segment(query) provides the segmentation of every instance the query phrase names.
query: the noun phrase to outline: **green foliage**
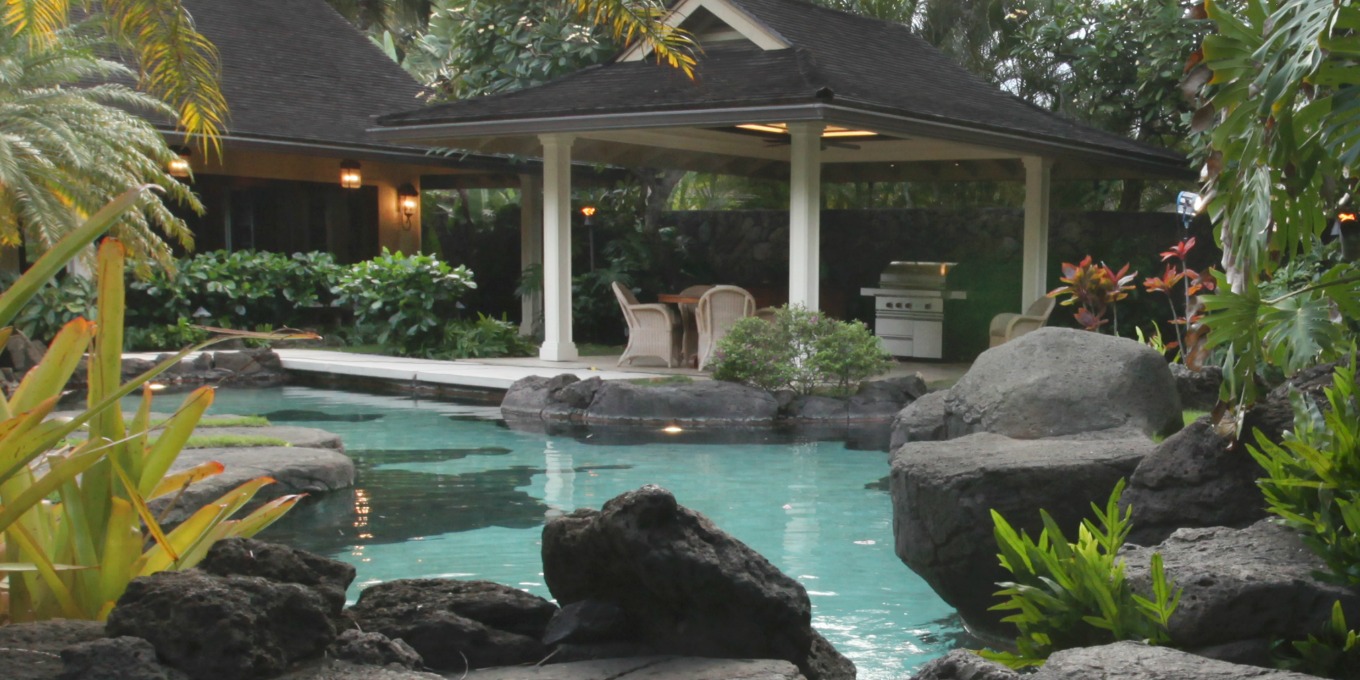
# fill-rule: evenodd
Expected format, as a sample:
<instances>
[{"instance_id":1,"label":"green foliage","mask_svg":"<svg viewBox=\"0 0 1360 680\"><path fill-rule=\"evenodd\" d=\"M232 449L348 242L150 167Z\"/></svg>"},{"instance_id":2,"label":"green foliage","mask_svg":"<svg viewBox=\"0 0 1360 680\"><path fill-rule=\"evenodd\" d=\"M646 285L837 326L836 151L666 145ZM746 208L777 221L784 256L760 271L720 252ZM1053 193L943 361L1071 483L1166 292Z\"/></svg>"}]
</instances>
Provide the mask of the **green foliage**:
<instances>
[{"instance_id":1,"label":"green foliage","mask_svg":"<svg viewBox=\"0 0 1360 680\"><path fill-rule=\"evenodd\" d=\"M809 394L817 387L829 385L838 393L845 394L860 380L885 372L891 364L891 358L864 324L856 321L842 322L803 308L786 306L777 310L772 323L756 318L741 319L719 342L714 354L713 373L715 379L742 383L768 390L791 389L801 394Z\"/></svg>"},{"instance_id":2,"label":"green foliage","mask_svg":"<svg viewBox=\"0 0 1360 680\"><path fill-rule=\"evenodd\" d=\"M355 311L355 324L362 335L412 356L425 356L437 352L445 340L444 328L447 321L458 317L458 301L466 291L476 287L471 271L462 266L454 268L432 256L392 253L384 249L383 254L372 260L358 263L343 271L334 290L340 304L352 307Z\"/></svg>"},{"instance_id":3,"label":"green foliage","mask_svg":"<svg viewBox=\"0 0 1360 680\"><path fill-rule=\"evenodd\" d=\"M457 320L449 322L445 327L445 349L440 352L441 356L449 358L473 358L529 356L535 353L537 344L520 335L518 326L503 318L499 319L479 313L477 320Z\"/></svg>"},{"instance_id":4,"label":"green foliage","mask_svg":"<svg viewBox=\"0 0 1360 680\"><path fill-rule=\"evenodd\" d=\"M92 318L94 311L91 302L94 298L94 283L88 278L70 275L52 279L38 289L29 304L24 307L12 323L14 328L31 339L49 342L64 325L78 317ZM5 287L12 285L17 276L7 274L2 276Z\"/></svg>"},{"instance_id":5,"label":"green foliage","mask_svg":"<svg viewBox=\"0 0 1360 680\"><path fill-rule=\"evenodd\" d=\"M411 45L402 63L417 79L433 88L441 99L451 100L517 89L537 84L604 60L617 51L618 45L609 40L602 29L583 22L567 3L538 0L437 0L433 4L427 28Z\"/></svg>"},{"instance_id":6,"label":"green foliage","mask_svg":"<svg viewBox=\"0 0 1360 680\"><path fill-rule=\"evenodd\" d=\"M201 328L194 326L188 318L180 317L175 323L127 328L124 335L125 349L129 351L156 351L196 344L209 338L209 333Z\"/></svg>"},{"instance_id":7,"label":"green foliage","mask_svg":"<svg viewBox=\"0 0 1360 680\"><path fill-rule=\"evenodd\" d=\"M335 300L330 290L336 283L340 268L328 253L299 253L291 255L250 250L205 252L179 261L174 270L158 270L148 277L129 281L130 325L142 327L176 326L186 319L197 325L247 329L264 324L284 325L296 317L299 309L329 305Z\"/></svg>"},{"instance_id":8,"label":"green foliage","mask_svg":"<svg viewBox=\"0 0 1360 680\"><path fill-rule=\"evenodd\" d=\"M1054 298L1066 296L1059 304L1066 306L1078 306L1073 318L1086 330L1098 331L1111 320L1105 318L1107 313L1114 317L1113 333L1118 335L1118 317L1115 304L1128 297L1128 292L1135 288L1130 283L1137 275L1137 271L1129 273L1127 263L1117 272L1103 263L1095 264L1089 255L1077 264L1063 262L1061 282L1065 284L1051 291L1046 295Z\"/></svg>"},{"instance_id":9,"label":"green foliage","mask_svg":"<svg viewBox=\"0 0 1360 680\"><path fill-rule=\"evenodd\" d=\"M1003 588L995 594L1006 599L991 610L1015 612L1002 619L1018 626L1017 653L984 651L982 655L1016 668L1041 665L1051 653L1065 649L1104 644L1124 640L1144 640L1154 645L1168 642L1167 623L1179 602L1180 592L1166 579L1160 555L1154 552L1151 561L1153 596L1150 600L1134 593L1124 576L1125 564L1118 554L1130 530L1131 507L1120 513L1119 500L1125 485L1121 478L1103 509L1092 504L1097 521L1083 520L1075 543L1070 543L1047 511L1040 511L1044 527L1037 541L1016 530L994 509L992 513L1001 564L1016 580L999 584Z\"/></svg>"},{"instance_id":10,"label":"green foliage","mask_svg":"<svg viewBox=\"0 0 1360 680\"><path fill-rule=\"evenodd\" d=\"M1309 675L1344 680L1360 680L1360 634L1348 627L1340 601L1333 604L1330 620L1319 636L1309 635L1308 640L1291 642L1293 653L1281 659L1280 666Z\"/></svg>"},{"instance_id":11,"label":"green foliage","mask_svg":"<svg viewBox=\"0 0 1360 680\"><path fill-rule=\"evenodd\" d=\"M168 472L213 396L211 388L200 388L152 435L150 424L152 390L144 389L141 405L129 426L119 409L121 400L206 342L169 358L127 384L121 384L125 248L117 240L105 239L96 259L98 325L78 316L57 333L41 363L29 372L14 392L0 399L0 568L6 588L0 595L0 620L21 621L58 617L103 619L131 579L160 571L192 567L219 538L250 535L267 526L299 500L298 495L278 498L242 519L231 519L270 479L262 478L245 483L196 512L174 530L165 532L147 506L147 500L176 493L195 481L223 471L216 463L177 473ZM44 283L138 202L139 189L128 191L53 246L32 268L0 294L0 324L8 324ZM69 419L51 417L73 373L83 362L87 367L86 410ZM89 434L79 444L64 444L81 427Z\"/></svg>"},{"instance_id":12,"label":"green foliage","mask_svg":"<svg viewBox=\"0 0 1360 680\"><path fill-rule=\"evenodd\" d=\"M1328 407L1322 414L1311 401L1303 397L1294 398L1295 426L1280 445L1274 444L1258 433L1256 446L1248 449L1268 475L1257 482L1264 493L1270 512L1284 519L1285 523L1302 533L1305 544L1325 561L1336 580L1353 586L1360 585L1360 400L1360 389L1354 365L1336 367L1332 387L1325 391Z\"/></svg>"},{"instance_id":13,"label":"green foliage","mask_svg":"<svg viewBox=\"0 0 1360 680\"><path fill-rule=\"evenodd\" d=\"M1350 263L1335 264L1300 289L1263 292L1260 286L1284 263L1313 259L1337 209L1353 194L1360 164L1360 71L1355 62L1360 50L1352 34L1360 25L1360 5L1322 0L1254 0L1205 5L1215 30L1202 44L1203 65L1191 72L1192 82L1207 82L1204 105L1196 114L1196 122L1207 134L1201 153L1209 173L1209 210L1218 226L1226 270L1219 295L1207 301L1210 343L1224 348L1225 397L1247 404L1259 396L1258 383L1272 372L1287 374L1305 366L1339 357L1343 330L1360 318L1360 277Z\"/></svg>"}]
</instances>

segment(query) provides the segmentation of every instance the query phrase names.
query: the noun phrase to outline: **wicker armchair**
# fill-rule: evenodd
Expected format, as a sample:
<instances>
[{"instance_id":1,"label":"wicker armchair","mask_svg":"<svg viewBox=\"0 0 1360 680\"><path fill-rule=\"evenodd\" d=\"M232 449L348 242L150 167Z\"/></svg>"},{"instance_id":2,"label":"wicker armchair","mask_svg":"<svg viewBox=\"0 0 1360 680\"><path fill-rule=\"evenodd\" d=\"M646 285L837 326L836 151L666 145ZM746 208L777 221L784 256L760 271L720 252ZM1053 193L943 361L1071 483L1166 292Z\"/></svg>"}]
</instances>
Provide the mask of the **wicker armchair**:
<instances>
[{"instance_id":1,"label":"wicker armchair","mask_svg":"<svg viewBox=\"0 0 1360 680\"><path fill-rule=\"evenodd\" d=\"M630 365L636 358L649 356L663 359L668 367L674 367L677 362L677 350L679 345L681 330L673 312L667 305L657 303L640 304L629 289L614 281L612 286L624 315L628 328L628 343L618 363L620 367L627 361Z\"/></svg>"},{"instance_id":2,"label":"wicker armchair","mask_svg":"<svg viewBox=\"0 0 1360 680\"><path fill-rule=\"evenodd\" d=\"M678 305L683 333L683 340L681 348L681 361L682 365L692 364L697 356L698 343L697 324L695 318L697 303L683 303ZM707 284L688 286L680 292L679 296L697 298L715 286Z\"/></svg>"},{"instance_id":3,"label":"wicker armchair","mask_svg":"<svg viewBox=\"0 0 1360 680\"><path fill-rule=\"evenodd\" d=\"M745 317L754 316L756 308L754 297L741 287L720 285L710 289L701 297L696 310L696 319L699 338L698 345L698 369L705 369L719 340L726 335L737 321Z\"/></svg>"},{"instance_id":4,"label":"wicker armchair","mask_svg":"<svg viewBox=\"0 0 1360 680\"><path fill-rule=\"evenodd\" d=\"M1045 296L1033 301L1022 314L1008 313L997 314L992 320L989 329L990 341L990 347L995 347L1024 334L1044 326L1055 307L1057 300Z\"/></svg>"}]
</instances>

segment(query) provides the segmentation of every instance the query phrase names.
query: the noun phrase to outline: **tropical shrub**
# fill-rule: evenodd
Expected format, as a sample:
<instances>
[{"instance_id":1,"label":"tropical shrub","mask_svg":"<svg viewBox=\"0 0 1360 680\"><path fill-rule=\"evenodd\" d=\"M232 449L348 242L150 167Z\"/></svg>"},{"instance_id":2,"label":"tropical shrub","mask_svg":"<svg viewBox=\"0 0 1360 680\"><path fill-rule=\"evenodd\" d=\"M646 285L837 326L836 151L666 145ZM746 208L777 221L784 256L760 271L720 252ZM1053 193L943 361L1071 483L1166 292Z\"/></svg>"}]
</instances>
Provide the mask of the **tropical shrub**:
<instances>
[{"instance_id":1,"label":"tropical shrub","mask_svg":"<svg viewBox=\"0 0 1360 680\"><path fill-rule=\"evenodd\" d=\"M384 249L383 254L375 259L359 263L343 271L334 290L340 304L352 307L355 312L355 325L360 335L413 356L431 355L440 349L445 339L445 323L459 316L459 301L465 291L476 287L471 271L462 266L455 268L432 256L392 253Z\"/></svg>"},{"instance_id":2,"label":"tropical shrub","mask_svg":"<svg viewBox=\"0 0 1360 680\"><path fill-rule=\"evenodd\" d=\"M1041 665L1051 653L1070 648L1092 646L1124 640L1144 640L1154 645L1168 642L1167 623L1179 601L1180 593L1165 577L1160 554L1154 553L1151 559L1153 599L1145 598L1133 592L1124 575L1125 562L1117 556L1131 528L1131 507L1120 513L1119 500L1126 483L1121 478L1103 509L1091 504L1097 521L1083 520L1075 543L1069 542L1048 512L1040 510L1044 528L1037 541L1014 529L995 509L992 513L1001 564L1016 580L998 584L1003 588L995 594L1006 599L991 610L1014 612L1002 620L1016 625L1019 635L1015 641L1017 653L983 651L983 655L1016 668Z\"/></svg>"},{"instance_id":3,"label":"tropical shrub","mask_svg":"<svg viewBox=\"0 0 1360 680\"><path fill-rule=\"evenodd\" d=\"M1258 433L1256 446L1248 449L1266 473L1266 477L1258 481L1267 502L1269 511L1300 532L1306 545L1326 562L1335 579L1352 586L1360 585L1360 389L1354 364L1337 366L1331 387L1325 390L1328 407L1321 413L1309 399L1296 396L1294 428L1278 446Z\"/></svg>"},{"instance_id":4,"label":"tropical shrub","mask_svg":"<svg viewBox=\"0 0 1360 680\"><path fill-rule=\"evenodd\" d=\"M1355 177L1360 170L1360 97L1355 96L1360 82L1359 49L1352 32L1360 23L1360 6L1326 0L1253 0L1205 3L1196 10L1214 25L1189 63L1188 85L1205 94L1194 117L1194 131L1202 133L1198 153L1208 178L1208 207L1224 252L1224 273L1216 278L1220 293L1206 298L1209 345L1220 347L1225 377L1222 397L1241 406L1254 401L1278 379L1307 366L1340 358L1360 316L1360 279L1352 263L1334 263L1311 283L1283 292L1263 292L1263 284L1284 265L1318 250L1335 214L1356 191Z\"/></svg>"},{"instance_id":5,"label":"tropical shrub","mask_svg":"<svg viewBox=\"0 0 1360 680\"><path fill-rule=\"evenodd\" d=\"M153 434L151 422L152 390L144 388L142 402L130 425L125 423L120 400L208 342L178 353L126 384L119 384L123 352L124 248L117 240L106 239L97 253L98 324L76 317L56 334L45 357L7 398L0 396L0 575L0 620L21 621L56 617L103 619L132 578L160 571L191 567L222 537L252 535L286 512L300 497L287 496L271 501L242 519L230 519L271 479L261 478L245 483L199 510L172 531L165 532L146 504L149 499L176 494L189 484L222 471L221 464L209 463L172 475L169 470L213 396L211 388L196 390ZM0 325L11 322L39 288L138 201L139 190L127 192L60 241L0 296ZM71 418L51 418L73 372L88 360L86 410ZM68 436L85 427L88 436L77 444L68 444ZM0 328L0 341L12 331Z\"/></svg>"},{"instance_id":6,"label":"tropical shrub","mask_svg":"<svg viewBox=\"0 0 1360 680\"><path fill-rule=\"evenodd\" d=\"M1089 254L1078 264L1063 262L1061 281L1064 285L1049 292L1046 296L1055 298L1068 296L1058 304L1065 306L1079 306L1073 317L1085 330L1098 331L1111 320L1105 318L1108 312L1113 318L1113 332L1118 336L1118 317L1115 304L1128 297L1128 292L1135 288L1130 283L1137 275L1137 271L1129 273L1127 264L1117 271L1102 263L1094 264Z\"/></svg>"},{"instance_id":7,"label":"tropical shrub","mask_svg":"<svg viewBox=\"0 0 1360 680\"><path fill-rule=\"evenodd\" d=\"M1161 253L1162 261L1168 265L1161 276L1148 278L1144 282L1144 288L1150 293L1160 293L1166 295L1171 314L1169 322L1175 330L1177 339L1172 343L1166 343L1165 349L1178 348L1177 358L1188 364L1194 364L1194 354L1200 344L1195 333L1198 323L1202 318L1202 307L1197 304L1197 296L1202 292L1214 290L1213 278L1204 276L1187 265L1188 254L1195 247L1196 239L1191 237L1182 240L1169 250ZM1178 296L1182 302L1182 308L1178 311L1176 304Z\"/></svg>"},{"instance_id":8,"label":"tropical shrub","mask_svg":"<svg viewBox=\"0 0 1360 680\"><path fill-rule=\"evenodd\" d=\"M1349 629L1340 602L1336 601L1333 606L1330 619L1319 636L1311 635L1305 640L1292 642L1280 662L1281 667L1313 676L1332 678L1336 680L1360 680L1360 633Z\"/></svg>"},{"instance_id":9,"label":"tropical shrub","mask_svg":"<svg viewBox=\"0 0 1360 680\"><path fill-rule=\"evenodd\" d=\"M772 323L756 318L741 319L719 342L714 353L713 374L715 379L742 383L768 390L791 389L801 394L809 394L817 387L828 386L842 395L860 380L885 372L891 364L891 358L865 325L859 321L841 322L801 307L787 305L776 310Z\"/></svg>"},{"instance_id":10,"label":"tropical shrub","mask_svg":"<svg viewBox=\"0 0 1360 680\"><path fill-rule=\"evenodd\" d=\"M48 342L69 322L78 317L93 318L94 285L91 279L81 276L60 276L47 282L38 289L29 303L22 308L11 323L15 329L31 339ZM7 287L13 284L18 277L14 275L5 275L3 284Z\"/></svg>"},{"instance_id":11,"label":"tropical shrub","mask_svg":"<svg viewBox=\"0 0 1360 680\"><path fill-rule=\"evenodd\" d=\"M197 324L226 328L247 329L264 324L283 326L297 318L299 309L330 306L335 300L331 290L337 283L340 269L330 254L315 252L289 255L259 251L211 251L180 260L174 270L159 270L129 282L130 325L141 327L176 326L185 318Z\"/></svg>"},{"instance_id":12,"label":"tropical shrub","mask_svg":"<svg viewBox=\"0 0 1360 680\"><path fill-rule=\"evenodd\" d=\"M537 345L520 334L518 326L503 318L499 319L479 313L477 320L457 320L449 322L445 327L445 350L440 354L449 358L474 358L520 356L529 356L535 352Z\"/></svg>"}]
</instances>

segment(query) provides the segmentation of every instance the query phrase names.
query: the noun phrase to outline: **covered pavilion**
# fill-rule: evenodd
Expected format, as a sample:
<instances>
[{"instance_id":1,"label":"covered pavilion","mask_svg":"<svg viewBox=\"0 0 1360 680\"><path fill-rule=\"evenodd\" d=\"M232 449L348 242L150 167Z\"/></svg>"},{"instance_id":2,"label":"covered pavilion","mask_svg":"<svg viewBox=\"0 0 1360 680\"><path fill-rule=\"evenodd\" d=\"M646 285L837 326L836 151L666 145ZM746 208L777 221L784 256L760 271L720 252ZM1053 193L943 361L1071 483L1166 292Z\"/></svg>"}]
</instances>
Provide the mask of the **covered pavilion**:
<instances>
[{"instance_id":1,"label":"covered pavilion","mask_svg":"<svg viewBox=\"0 0 1360 680\"><path fill-rule=\"evenodd\" d=\"M382 116L372 132L382 140L542 158L542 250L545 338L539 357L553 362L576 359L571 316L571 163L583 161L628 167L656 167L789 180L789 303L816 309L819 299L820 185L824 181L1003 180L1025 182L1023 265L1016 310L1046 292L1050 190L1053 179L1125 179L1194 178L1183 156L1085 126L1033 106L969 73L902 25L860 17L795 0L677 0L665 21L691 32L701 49L693 79L654 60L647 46L638 43L610 61L535 87ZM534 261L539 244L526 239L526 262ZM526 204L538 187L525 186Z\"/></svg>"}]
</instances>

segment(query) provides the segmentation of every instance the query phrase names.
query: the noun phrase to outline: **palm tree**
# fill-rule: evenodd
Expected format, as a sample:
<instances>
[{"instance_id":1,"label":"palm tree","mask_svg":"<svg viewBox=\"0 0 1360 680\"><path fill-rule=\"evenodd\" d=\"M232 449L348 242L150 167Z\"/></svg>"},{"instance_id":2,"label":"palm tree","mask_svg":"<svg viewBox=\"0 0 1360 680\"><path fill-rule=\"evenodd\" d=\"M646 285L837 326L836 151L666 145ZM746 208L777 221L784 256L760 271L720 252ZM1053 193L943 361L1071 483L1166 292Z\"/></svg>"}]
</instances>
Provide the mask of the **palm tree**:
<instances>
[{"instance_id":1,"label":"palm tree","mask_svg":"<svg viewBox=\"0 0 1360 680\"><path fill-rule=\"evenodd\" d=\"M55 40L58 32L73 23L73 11L96 25L121 48L127 51L137 72L139 86L151 95L169 103L175 110L179 127L188 137L198 139L205 150L217 150L218 139L223 129L227 106L218 84L219 65L216 52L210 42L195 30L191 16L177 0L1 0L3 11L3 23L12 38L26 41L30 47L40 47Z\"/></svg>"},{"instance_id":2,"label":"palm tree","mask_svg":"<svg viewBox=\"0 0 1360 680\"><path fill-rule=\"evenodd\" d=\"M199 211L202 207L187 187L168 175L165 168L174 154L147 117L172 120L176 110L156 98L118 83L135 79L136 73L124 65L96 56L108 43L86 23L56 29L36 40L0 40L0 245L15 247L23 243L44 251L115 196L143 184L159 185L168 198ZM192 241L186 225L169 211L160 198L148 193L140 201L138 210L129 211L113 231L136 254L157 259L168 259L169 249L151 227L187 246Z\"/></svg>"}]
</instances>

